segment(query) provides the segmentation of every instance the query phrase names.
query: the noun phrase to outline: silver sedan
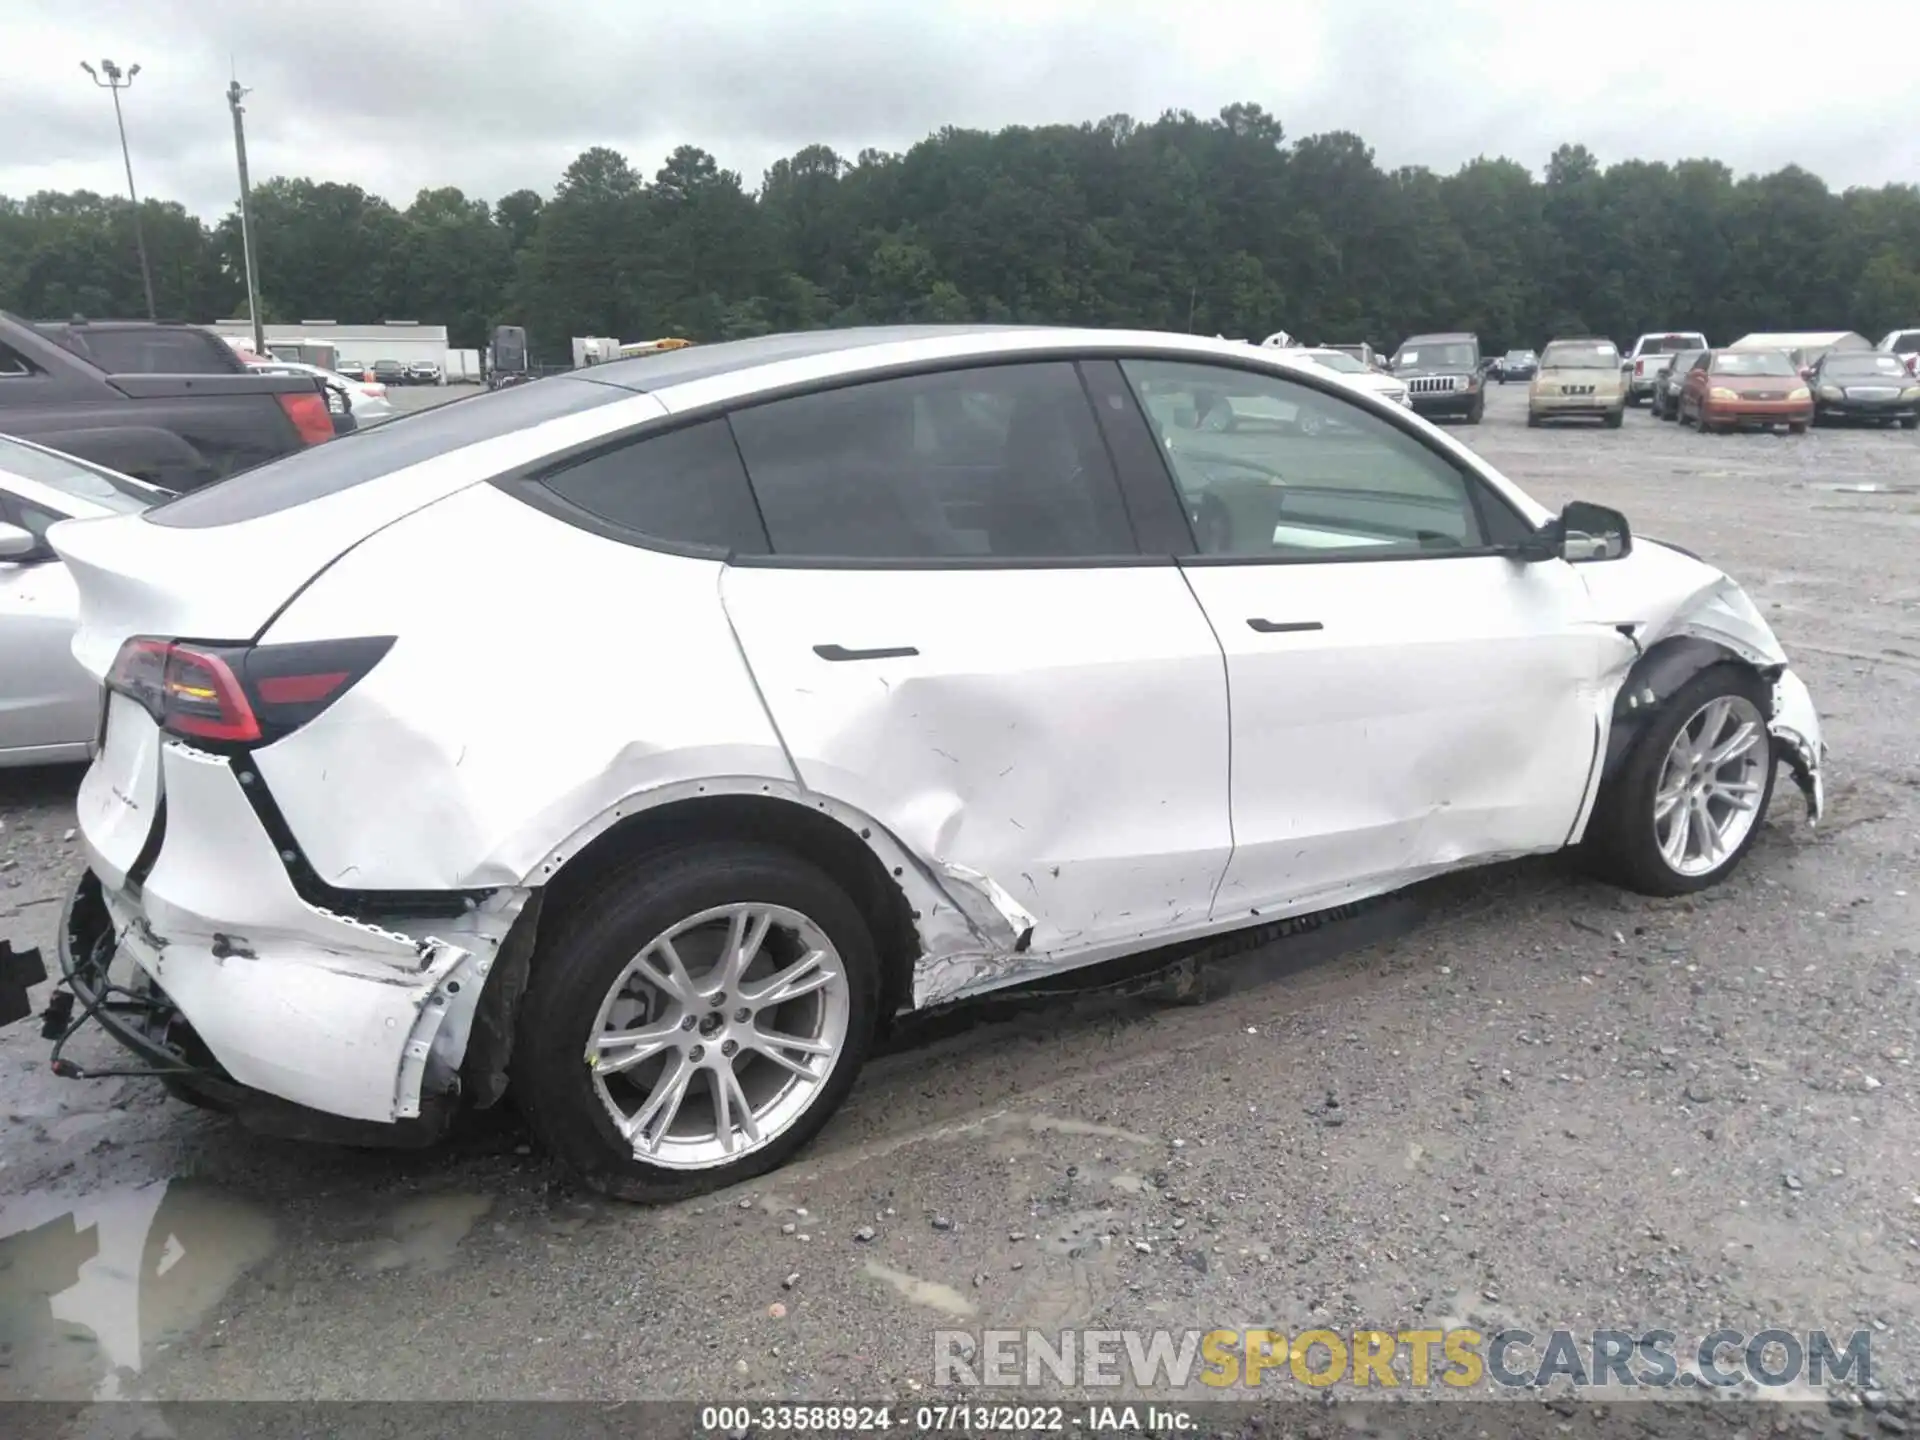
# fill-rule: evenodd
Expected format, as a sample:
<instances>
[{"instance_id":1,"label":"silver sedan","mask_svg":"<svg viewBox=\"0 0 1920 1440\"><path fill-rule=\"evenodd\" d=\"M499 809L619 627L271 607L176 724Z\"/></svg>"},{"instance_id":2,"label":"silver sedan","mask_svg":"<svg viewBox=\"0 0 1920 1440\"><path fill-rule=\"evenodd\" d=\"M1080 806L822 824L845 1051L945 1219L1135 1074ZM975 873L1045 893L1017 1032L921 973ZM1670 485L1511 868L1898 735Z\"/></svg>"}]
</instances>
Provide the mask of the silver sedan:
<instances>
[{"instance_id":1,"label":"silver sedan","mask_svg":"<svg viewBox=\"0 0 1920 1440\"><path fill-rule=\"evenodd\" d=\"M0 436L0 768L85 760L99 719L99 684L75 661L70 648L77 617L76 589L66 567L46 542L46 529L60 520L104 517L141 510L171 496L169 491L13 437Z\"/></svg>"}]
</instances>

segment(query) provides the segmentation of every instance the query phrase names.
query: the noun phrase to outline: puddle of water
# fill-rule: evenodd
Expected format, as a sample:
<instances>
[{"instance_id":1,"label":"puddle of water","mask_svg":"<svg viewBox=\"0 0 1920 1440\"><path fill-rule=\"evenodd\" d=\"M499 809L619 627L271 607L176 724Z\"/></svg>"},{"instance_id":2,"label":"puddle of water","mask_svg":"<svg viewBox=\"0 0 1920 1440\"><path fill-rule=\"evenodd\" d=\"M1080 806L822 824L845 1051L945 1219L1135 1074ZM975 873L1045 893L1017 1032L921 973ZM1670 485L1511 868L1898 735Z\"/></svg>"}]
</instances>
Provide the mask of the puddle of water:
<instances>
[{"instance_id":1,"label":"puddle of water","mask_svg":"<svg viewBox=\"0 0 1920 1440\"><path fill-rule=\"evenodd\" d=\"M245 1272L272 1252L276 1243L273 1221L246 1202L205 1188L165 1180L83 1196L35 1191L0 1208L0 1341L12 1364L0 1374L0 1396L54 1399L117 1398L125 1375L137 1375L163 1345L193 1332Z\"/></svg>"},{"instance_id":2,"label":"puddle of water","mask_svg":"<svg viewBox=\"0 0 1920 1440\"><path fill-rule=\"evenodd\" d=\"M416 1197L397 1207L390 1220L391 1236L371 1244L361 1260L362 1268L376 1273L413 1266L428 1273L441 1273L451 1268L458 1246L493 1205L492 1197L454 1192Z\"/></svg>"},{"instance_id":3,"label":"puddle of water","mask_svg":"<svg viewBox=\"0 0 1920 1440\"><path fill-rule=\"evenodd\" d=\"M925 1280L894 1269L874 1260L865 1262L865 1273L870 1277L888 1284L910 1302L926 1306L956 1317L972 1317L977 1308L955 1288L941 1283Z\"/></svg>"}]
</instances>

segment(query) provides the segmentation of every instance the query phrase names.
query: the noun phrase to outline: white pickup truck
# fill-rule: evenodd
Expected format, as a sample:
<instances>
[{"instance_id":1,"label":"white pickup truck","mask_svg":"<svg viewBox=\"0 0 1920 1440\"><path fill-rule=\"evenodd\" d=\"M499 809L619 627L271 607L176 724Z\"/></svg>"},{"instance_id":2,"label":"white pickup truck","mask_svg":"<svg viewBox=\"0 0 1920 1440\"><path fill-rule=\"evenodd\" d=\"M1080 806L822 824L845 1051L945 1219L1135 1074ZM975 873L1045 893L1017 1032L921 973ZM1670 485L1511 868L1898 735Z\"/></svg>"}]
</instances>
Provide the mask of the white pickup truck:
<instances>
[{"instance_id":1,"label":"white pickup truck","mask_svg":"<svg viewBox=\"0 0 1920 1440\"><path fill-rule=\"evenodd\" d=\"M1900 356L1910 374L1920 376L1920 327L1891 331L1882 340L1877 348Z\"/></svg>"},{"instance_id":2,"label":"white pickup truck","mask_svg":"<svg viewBox=\"0 0 1920 1440\"><path fill-rule=\"evenodd\" d=\"M1652 396L1660 376L1671 363L1673 354L1687 350L1705 350L1711 348L1703 334L1696 332L1656 332L1640 335L1624 363L1629 372L1628 402L1636 406Z\"/></svg>"}]
</instances>

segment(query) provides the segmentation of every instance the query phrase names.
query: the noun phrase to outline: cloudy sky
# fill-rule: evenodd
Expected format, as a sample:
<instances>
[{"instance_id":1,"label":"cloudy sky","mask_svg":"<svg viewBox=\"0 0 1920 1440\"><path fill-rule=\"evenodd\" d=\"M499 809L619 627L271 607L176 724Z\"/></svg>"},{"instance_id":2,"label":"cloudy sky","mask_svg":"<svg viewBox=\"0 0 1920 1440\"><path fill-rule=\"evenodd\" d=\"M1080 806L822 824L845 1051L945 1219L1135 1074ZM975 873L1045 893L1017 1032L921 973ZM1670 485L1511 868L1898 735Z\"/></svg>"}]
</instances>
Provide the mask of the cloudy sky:
<instances>
[{"instance_id":1,"label":"cloudy sky","mask_svg":"<svg viewBox=\"0 0 1920 1440\"><path fill-rule=\"evenodd\" d=\"M254 179L288 173L354 182L403 204L421 187L452 184L489 200L522 186L548 193L571 157L593 143L617 146L648 174L676 143L699 143L754 185L770 161L817 140L851 155L866 146L901 149L938 127L1036 124L1257 101L1279 116L1290 136L1350 128L1373 145L1381 162L1449 169L1477 155L1507 155L1538 169L1559 141L1581 140L1604 160L1712 155L1744 173L1797 161L1836 186L1920 181L1920 111L1915 110L1920 4L1875 1L1840 12L1795 0L1648 6L1465 0L734 0L672 6L641 0L0 0L0 194L123 186L110 103L78 66L105 56L143 68L124 102L141 193L179 200L210 218L230 207L236 184L224 89L232 72L253 89L246 118Z\"/></svg>"}]
</instances>

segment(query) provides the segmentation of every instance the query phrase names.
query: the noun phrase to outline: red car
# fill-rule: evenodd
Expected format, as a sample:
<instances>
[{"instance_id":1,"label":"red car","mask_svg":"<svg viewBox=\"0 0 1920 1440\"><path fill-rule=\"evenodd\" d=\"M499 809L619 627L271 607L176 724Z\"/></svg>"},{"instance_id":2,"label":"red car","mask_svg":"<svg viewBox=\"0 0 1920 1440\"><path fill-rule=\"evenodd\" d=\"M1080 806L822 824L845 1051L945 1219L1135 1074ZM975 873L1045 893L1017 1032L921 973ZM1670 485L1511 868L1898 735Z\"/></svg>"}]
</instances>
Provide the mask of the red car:
<instances>
[{"instance_id":1,"label":"red car","mask_svg":"<svg viewBox=\"0 0 1920 1440\"><path fill-rule=\"evenodd\" d=\"M1784 425L1793 433L1804 433L1813 417L1814 405L1811 390L1786 353L1769 350L1712 350L1700 355L1683 380L1676 407L1680 424L1696 423L1703 432Z\"/></svg>"}]
</instances>

